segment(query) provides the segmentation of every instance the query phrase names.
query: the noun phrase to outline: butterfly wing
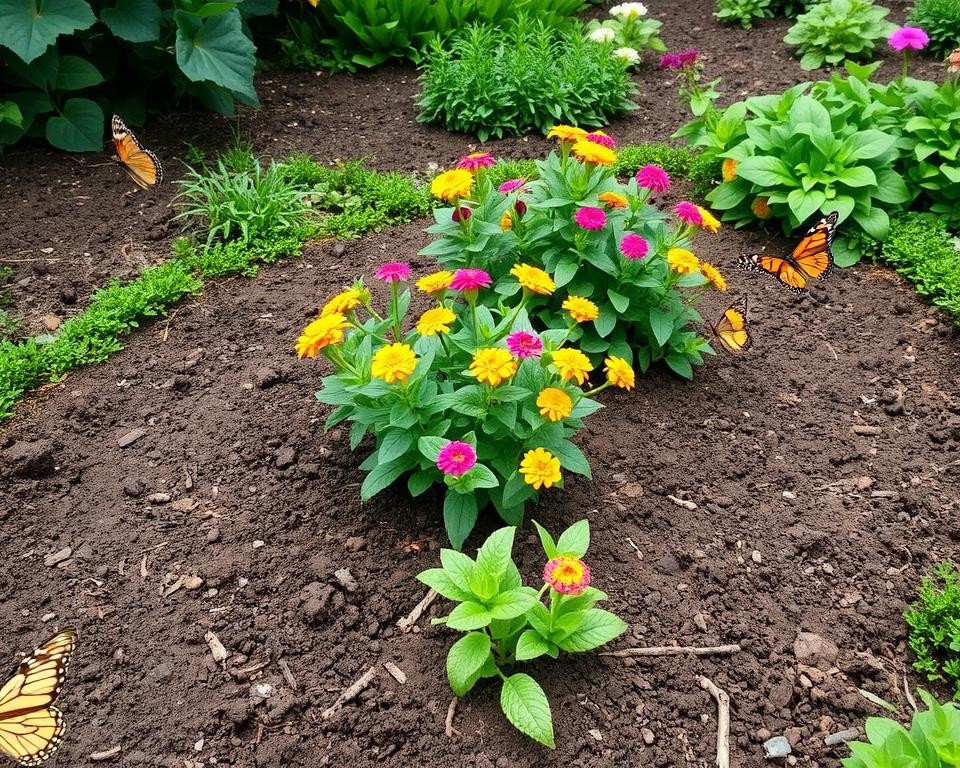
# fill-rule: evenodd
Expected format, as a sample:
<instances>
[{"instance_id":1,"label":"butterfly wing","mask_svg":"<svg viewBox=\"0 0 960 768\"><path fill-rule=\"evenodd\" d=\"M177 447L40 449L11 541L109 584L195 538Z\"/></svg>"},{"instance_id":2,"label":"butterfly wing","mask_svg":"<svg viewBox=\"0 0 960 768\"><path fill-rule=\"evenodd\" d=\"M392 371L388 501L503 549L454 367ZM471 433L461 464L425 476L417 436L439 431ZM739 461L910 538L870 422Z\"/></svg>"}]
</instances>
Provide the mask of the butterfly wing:
<instances>
[{"instance_id":1,"label":"butterfly wing","mask_svg":"<svg viewBox=\"0 0 960 768\"><path fill-rule=\"evenodd\" d=\"M796 293L805 293L807 281L805 275L791 259L774 256L767 254L752 254L741 256L739 260L740 267L747 270L766 272L774 276L786 287Z\"/></svg>"},{"instance_id":2,"label":"butterfly wing","mask_svg":"<svg viewBox=\"0 0 960 768\"><path fill-rule=\"evenodd\" d=\"M721 344L727 351L735 354L746 350L752 344L748 328L747 313L747 297L743 298L728 307L714 327L714 332Z\"/></svg>"},{"instance_id":3,"label":"butterfly wing","mask_svg":"<svg viewBox=\"0 0 960 768\"><path fill-rule=\"evenodd\" d=\"M162 167L156 155L151 151L144 148L136 137L126 126L120 116L114 115L112 119L112 132L117 156L122 166L137 185L144 189L160 184L162 180Z\"/></svg>"},{"instance_id":4,"label":"butterfly wing","mask_svg":"<svg viewBox=\"0 0 960 768\"><path fill-rule=\"evenodd\" d=\"M837 212L832 212L810 228L804 237L794 250L791 256L796 265L808 276L818 279L825 279L833 269L833 258L831 248L835 233L838 216Z\"/></svg>"},{"instance_id":5,"label":"butterfly wing","mask_svg":"<svg viewBox=\"0 0 960 768\"><path fill-rule=\"evenodd\" d=\"M38 765L49 757L61 743L64 727L61 713L52 705L62 690L69 662L76 645L77 633L72 629L67 629L52 638L21 661L13 675L0 689L0 752L4 752L24 765Z\"/></svg>"}]
</instances>

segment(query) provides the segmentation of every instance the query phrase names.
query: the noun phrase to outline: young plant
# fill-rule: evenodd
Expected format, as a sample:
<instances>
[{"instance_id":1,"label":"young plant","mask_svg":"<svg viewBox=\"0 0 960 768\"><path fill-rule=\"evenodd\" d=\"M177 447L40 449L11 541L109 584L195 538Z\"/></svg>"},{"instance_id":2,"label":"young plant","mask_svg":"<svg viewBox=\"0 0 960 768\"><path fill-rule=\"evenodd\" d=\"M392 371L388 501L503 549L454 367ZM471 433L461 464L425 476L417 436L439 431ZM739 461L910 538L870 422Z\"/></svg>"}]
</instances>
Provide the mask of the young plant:
<instances>
[{"instance_id":1,"label":"young plant","mask_svg":"<svg viewBox=\"0 0 960 768\"><path fill-rule=\"evenodd\" d=\"M908 17L907 23L913 26L922 28L929 38L928 53L945 59L953 49L960 48L960 0L917 0Z\"/></svg>"},{"instance_id":2,"label":"young plant","mask_svg":"<svg viewBox=\"0 0 960 768\"><path fill-rule=\"evenodd\" d=\"M448 616L432 621L466 634L451 647L445 663L451 688L458 697L464 697L483 678L501 679L500 705L507 718L522 733L551 748L555 742L550 704L542 688L528 673L515 671L518 664L545 656L558 660L560 652L579 653L593 650L623 634L628 626L613 613L594 606L608 596L591 585L591 571L583 560L589 544L589 525L585 519L570 526L556 542L545 529L535 522L547 562L543 572L543 586L538 590L524 585L511 554L516 529L512 526L495 531L479 549L475 560L455 550L440 550L442 567L422 571L416 578L457 604Z\"/></svg>"},{"instance_id":3,"label":"young plant","mask_svg":"<svg viewBox=\"0 0 960 768\"><path fill-rule=\"evenodd\" d=\"M918 593L919 599L903 617L910 628L909 644L915 655L914 668L926 674L928 679L934 681L947 681L954 688L954 697L960 701L960 569L952 562L946 561L937 565L933 570L932 577L924 577Z\"/></svg>"},{"instance_id":4,"label":"young plant","mask_svg":"<svg viewBox=\"0 0 960 768\"><path fill-rule=\"evenodd\" d=\"M773 0L717 0L714 15L720 22L730 24L738 24L745 29L751 29L756 19L772 18L776 15L773 6Z\"/></svg>"},{"instance_id":5,"label":"young plant","mask_svg":"<svg viewBox=\"0 0 960 768\"><path fill-rule=\"evenodd\" d=\"M804 70L818 69L826 64L837 65L845 59L855 59L870 55L878 41L887 37L896 29L895 25L884 20L890 10L873 4L873 0L824 0L797 17L797 22L788 31L783 42L796 47L797 53L801 58L800 65Z\"/></svg>"},{"instance_id":6,"label":"young plant","mask_svg":"<svg viewBox=\"0 0 960 768\"><path fill-rule=\"evenodd\" d=\"M370 499L404 476L410 494L417 497L437 485L444 491L443 518L451 543L459 549L474 526L480 511L491 504L506 522L517 526L523 519L525 504L550 487L563 488L563 470L590 477L589 462L571 439L583 425L583 419L602 407L588 395L610 386L634 386L627 362L610 358L606 383L585 394L581 387L592 367L580 351L565 345L570 334L565 330L535 334L525 308L532 294L526 289L511 302L488 307L482 298L493 280L485 271L473 268L425 275L415 282L417 290L432 298L435 304L412 323L405 322L411 302L410 266L396 261L382 265L376 275L389 287L390 299L383 314L374 309L369 289L360 281L330 300L296 343L299 357L325 356L335 369L316 396L322 402L337 406L326 421L326 428L350 420L350 445L355 450L368 433L374 437L374 449L359 467L368 473L360 488L361 499Z\"/></svg>"},{"instance_id":7,"label":"young plant","mask_svg":"<svg viewBox=\"0 0 960 768\"><path fill-rule=\"evenodd\" d=\"M666 47L658 35L663 23L646 17L649 9L641 2L628 2L616 5L609 9L610 18L602 21L594 19L586 27L587 36L591 41L610 47L612 55L622 58L630 67L640 64L644 50L665 51Z\"/></svg>"}]
</instances>

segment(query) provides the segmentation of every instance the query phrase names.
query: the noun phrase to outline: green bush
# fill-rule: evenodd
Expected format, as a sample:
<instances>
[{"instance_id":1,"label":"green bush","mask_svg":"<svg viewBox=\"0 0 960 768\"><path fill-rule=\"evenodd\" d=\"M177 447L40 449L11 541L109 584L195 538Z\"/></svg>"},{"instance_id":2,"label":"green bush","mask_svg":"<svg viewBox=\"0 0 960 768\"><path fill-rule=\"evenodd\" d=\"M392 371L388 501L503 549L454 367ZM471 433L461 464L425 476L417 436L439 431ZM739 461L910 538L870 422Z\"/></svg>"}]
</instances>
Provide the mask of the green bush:
<instances>
[{"instance_id":1,"label":"green bush","mask_svg":"<svg viewBox=\"0 0 960 768\"><path fill-rule=\"evenodd\" d=\"M926 674L930 681L947 681L953 688L955 697L960 701L960 570L953 562L945 561L935 566L931 577L924 577L918 593L919 599L903 617L910 628L909 644L915 656L914 668Z\"/></svg>"},{"instance_id":2,"label":"green bush","mask_svg":"<svg viewBox=\"0 0 960 768\"><path fill-rule=\"evenodd\" d=\"M751 29L755 19L772 18L776 15L773 6L773 0L717 0L714 15L721 23L738 24L745 29Z\"/></svg>"},{"instance_id":3,"label":"green bush","mask_svg":"<svg viewBox=\"0 0 960 768\"><path fill-rule=\"evenodd\" d=\"M209 109L232 115L235 101L250 105L258 105L253 83L256 48L246 29L246 18L276 12L277 0L243 0L239 3L208 3L203 0L47 0L0 0L0 89L6 92L0 104L0 147L11 145L24 136L43 136L55 147L70 151L101 151L106 120L112 109L134 125L144 121L147 91L155 103L158 80L170 95L193 97Z\"/></svg>"},{"instance_id":4,"label":"green bush","mask_svg":"<svg viewBox=\"0 0 960 768\"><path fill-rule=\"evenodd\" d=\"M895 25L884 20L890 10L874 5L873 0L824 0L797 17L797 23L787 31L784 42L797 48L797 54L801 56L800 66L805 69L818 69L826 64L835 65L848 58L853 59L868 55L872 52L878 40L885 38L896 29Z\"/></svg>"},{"instance_id":5,"label":"green bush","mask_svg":"<svg viewBox=\"0 0 960 768\"><path fill-rule=\"evenodd\" d=\"M542 21L521 17L516 24L504 28L475 25L454 36L448 46L436 41L428 52L417 103L421 110L419 121L440 123L449 130L475 134L483 141L490 137L521 135L535 128L544 133L556 122L595 128L606 124L613 115L636 107L627 97L636 90L623 59L611 55L610 44L598 44L586 39L579 24L566 31L551 28Z\"/></svg>"},{"instance_id":6,"label":"green bush","mask_svg":"<svg viewBox=\"0 0 960 768\"><path fill-rule=\"evenodd\" d=\"M960 0L918 0L908 16L908 24L922 28L929 37L930 41L925 52L944 58L953 50L960 47Z\"/></svg>"},{"instance_id":7,"label":"green bush","mask_svg":"<svg viewBox=\"0 0 960 768\"><path fill-rule=\"evenodd\" d=\"M952 78L935 90L920 94L916 101L915 112L903 128L905 150L907 154L904 164L909 182L923 190L930 203L930 211L944 218L949 226L960 227L960 81Z\"/></svg>"}]
</instances>

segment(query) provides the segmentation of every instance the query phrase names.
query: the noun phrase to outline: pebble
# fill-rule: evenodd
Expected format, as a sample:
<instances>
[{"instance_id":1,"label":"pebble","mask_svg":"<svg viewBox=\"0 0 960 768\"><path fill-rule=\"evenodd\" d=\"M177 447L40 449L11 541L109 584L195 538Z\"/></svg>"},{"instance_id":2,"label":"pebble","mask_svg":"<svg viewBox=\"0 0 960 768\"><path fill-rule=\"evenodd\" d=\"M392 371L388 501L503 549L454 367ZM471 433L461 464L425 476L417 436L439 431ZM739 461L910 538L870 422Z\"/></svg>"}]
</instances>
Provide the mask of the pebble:
<instances>
[{"instance_id":1,"label":"pebble","mask_svg":"<svg viewBox=\"0 0 960 768\"><path fill-rule=\"evenodd\" d=\"M47 555L44 560L44 565L48 567L53 567L71 558L72 549L69 547L65 547L55 552Z\"/></svg>"},{"instance_id":2,"label":"pebble","mask_svg":"<svg viewBox=\"0 0 960 768\"><path fill-rule=\"evenodd\" d=\"M215 543L219 541L221 537L221 531L217 528L213 528L207 532L206 537L206 541L209 543Z\"/></svg>"},{"instance_id":3,"label":"pebble","mask_svg":"<svg viewBox=\"0 0 960 768\"><path fill-rule=\"evenodd\" d=\"M141 428L136 428L131 430L119 438L117 441L119 447L124 448L129 446L146 435L147 431Z\"/></svg>"},{"instance_id":4,"label":"pebble","mask_svg":"<svg viewBox=\"0 0 960 768\"><path fill-rule=\"evenodd\" d=\"M869 425L851 425L851 431L855 434L863 436L876 436L882 434L883 431L881 427Z\"/></svg>"},{"instance_id":5,"label":"pebble","mask_svg":"<svg viewBox=\"0 0 960 768\"><path fill-rule=\"evenodd\" d=\"M188 590L195 590L200 588L204 583L202 578L191 575L182 577L182 586Z\"/></svg>"},{"instance_id":6,"label":"pebble","mask_svg":"<svg viewBox=\"0 0 960 768\"><path fill-rule=\"evenodd\" d=\"M858 737L859 735L859 730L855 728L851 728L828 735L824 738L824 744L827 746L834 746L846 743Z\"/></svg>"},{"instance_id":7,"label":"pebble","mask_svg":"<svg viewBox=\"0 0 960 768\"><path fill-rule=\"evenodd\" d=\"M338 583L348 592L355 592L358 588L359 585L348 568L343 568L334 572L334 576Z\"/></svg>"},{"instance_id":8,"label":"pebble","mask_svg":"<svg viewBox=\"0 0 960 768\"><path fill-rule=\"evenodd\" d=\"M639 483L631 482L626 484L618 490L621 494L629 498L637 498L643 496L643 488Z\"/></svg>"},{"instance_id":9,"label":"pebble","mask_svg":"<svg viewBox=\"0 0 960 768\"><path fill-rule=\"evenodd\" d=\"M253 684L249 691L250 698L253 703L257 704L271 697L274 692L274 687L268 683L261 682Z\"/></svg>"},{"instance_id":10,"label":"pebble","mask_svg":"<svg viewBox=\"0 0 960 768\"><path fill-rule=\"evenodd\" d=\"M49 314L42 317L42 322L45 328L49 331L55 331L59 329L62 322L61 318L53 314Z\"/></svg>"},{"instance_id":11,"label":"pebble","mask_svg":"<svg viewBox=\"0 0 960 768\"><path fill-rule=\"evenodd\" d=\"M275 465L278 469L285 469L295 464L297 457L297 451L292 447L287 446L279 449L276 456Z\"/></svg>"},{"instance_id":12,"label":"pebble","mask_svg":"<svg viewBox=\"0 0 960 768\"><path fill-rule=\"evenodd\" d=\"M815 633L802 632L797 635L793 645L794 653L797 661L808 666L813 666L822 669L827 669L835 663L839 654L838 646L834 642Z\"/></svg>"},{"instance_id":13,"label":"pebble","mask_svg":"<svg viewBox=\"0 0 960 768\"><path fill-rule=\"evenodd\" d=\"M129 478L124 481L123 490L124 494L132 498L139 498L145 494L148 488L140 478Z\"/></svg>"},{"instance_id":14,"label":"pebble","mask_svg":"<svg viewBox=\"0 0 960 768\"><path fill-rule=\"evenodd\" d=\"M655 740L655 734L649 728L643 727L640 731L643 740L645 744L649 746L653 744Z\"/></svg>"},{"instance_id":15,"label":"pebble","mask_svg":"<svg viewBox=\"0 0 960 768\"><path fill-rule=\"evenodd\" d=\"M601 732L597 729L590 729L588 732L590 736L599 742L603 741L603 737Z\"/></svg>"},{"instance_id":16,"label":"pebble","mask_svg":"<svg viewBox=\"0 0 960 768\"><path fill-rule=\"evenodd\" d=\"M170 502L171 498L171 494L160 492L156 492L158 493L153 493L146 497L146 501L149 503L160 504L164 504Z\"/></svg>"},{"instance_id":17,"label":"pebble","mask_svg":"<svg viewBox=\"0 0 960 768\"><path fill-rule=\"evenodd\" d=\"M56 618L56 614L52 612L48 612L41 617L41 623L47 623L52 620Z\"/></svg>"},{"instance_id":18,"label":"pebble","mask_svg":"<svg viewBox=\"0 0 960 768\"><path fill-rule=\"evenodd\" d=\"M350 551L357 552L362 551L367 549L367 541L362 537L348 537L344 543L345 548Z\"/></svg>"},{"instance_id":19,"label":"pebble","mask_svg":"<svg viewBox=\"0 0 960 768\"><path fill-rule=\"evenodd\" d=\"M256 370L254 374L254 378L256 385L259 389L266 389L279 382L281 378L279 373L275 370L269 367L261 367Z\"/></svg>"},{"instance_id":20,"label":"pebble","mask_svg":"<svg viewBox=\"0 0 960 768\"><path fill-rule=\"evenodd\" d=\"M766 759L774 759L786 757L791 754L792 748L788 739L783 736L776 736L769 739L763 743Z\"/></svg>"},{"instance_id":21,"label":"pebble","mask_svg":"<svg viewBox=\"0 0 960 768\"><path fill-rule=\"evenodd\" d=\"M262 540L253 540L252 547L253 549L257 549L261 548L265 546L265 542Z\"/></svg>"}]
</instances>

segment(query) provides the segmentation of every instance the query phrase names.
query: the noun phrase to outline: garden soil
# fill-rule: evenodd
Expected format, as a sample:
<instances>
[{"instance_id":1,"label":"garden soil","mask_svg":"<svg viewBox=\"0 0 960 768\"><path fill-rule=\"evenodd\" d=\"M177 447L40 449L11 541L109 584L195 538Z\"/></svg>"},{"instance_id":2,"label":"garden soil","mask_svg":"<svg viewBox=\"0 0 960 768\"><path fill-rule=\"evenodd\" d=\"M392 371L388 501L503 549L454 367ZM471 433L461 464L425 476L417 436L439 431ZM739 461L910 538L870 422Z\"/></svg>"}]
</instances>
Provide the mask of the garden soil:
<instances>
[{"instance_id":1,"label":"garden soil","mask_svg":"<svg viewBox=\"0 0 960 768\"><path fill-rule=\"evenodd\" d=\"M552 702L557 750L541 748L510 728L499 711L496 685L481 685L456 707L449 737L444 726L451 698L443 662L455 634L428 622L451 608L440 598L408 633L396 625L426 594L414 575L437 564L444 537L437 498L387 492L363 505L358 497L363 451L351 454L346 431L321 428L330 409L313 399L327 364L296 359L291 344L322 300L388 258L407 258L419 274L431 268L421 221L345 243L312 243L301 257L266 268L254 279L224 279L131 338L124 351L28 398L0 434L0 643L11 662L61 626L78 626L81 642L60 702L69 730L54 765L183 766L498 766L711 766L715 755L716 704L697 682L704 674L732 697L732 764L766 766L761 742L785 734L800 765L835 766L846 751L823 740L883 712L869 697L880 696L905 713L904 673L912 690L926 683L911 672L902 612L933 563L960 551L960 349L953 325L890 273L864 265L836 272L801 299L762 276L734 271L738 253L787 246L779 238L724 229L720 236L700 235L696 249L730 273L730 297L711 295L703 304L709 318L742 293L749 295L755 346L743 355L712 358L686 383L659 370L639 378L636 392L609 392L577 441L593 465L593 479L569 477L564 492L547 492L529 514L555 533L585 515L592 521L592 575L631 630L612 646L741 644L742 651L726 656L623 659L592 654L530 664ZM28 274L36 308L67 283L87 287L126 267L120 247L131 239L161 253L176 225L103 169L37 150L4 158L3 237L65 251L47 272ZM410 105L394 106L379 92L412 76L399 68L350 80L290 76L260 88L268 107L255 118L257 148L278 156L300 148L333 158L376 149L377 166L426 171L427 162L448 163L467 148L467 140L415 125ZM708 42L683 25L695 8L711 40L764 40L766 25L750 34L714 28L704 3L679 3L662 13L673 46ZM664 137L680 119L666 86L652 105L613 130L630 140ZM527 584L538 584L544 561L529 526L519 533L515 553ZM376 673L365 689L328 719L322 714L371 667ZM533 156L545 147L533 139L498 144L498 155ZM467 545L474 548L498 523L487 515ZM717 50L712 68L729 70L732 50ZM217 663L209 645L215 635L228 654ZM327 91L331 81L360 91ZM69 191L88 197L79 209Z\"/></svg>"}]
</instances>

